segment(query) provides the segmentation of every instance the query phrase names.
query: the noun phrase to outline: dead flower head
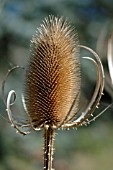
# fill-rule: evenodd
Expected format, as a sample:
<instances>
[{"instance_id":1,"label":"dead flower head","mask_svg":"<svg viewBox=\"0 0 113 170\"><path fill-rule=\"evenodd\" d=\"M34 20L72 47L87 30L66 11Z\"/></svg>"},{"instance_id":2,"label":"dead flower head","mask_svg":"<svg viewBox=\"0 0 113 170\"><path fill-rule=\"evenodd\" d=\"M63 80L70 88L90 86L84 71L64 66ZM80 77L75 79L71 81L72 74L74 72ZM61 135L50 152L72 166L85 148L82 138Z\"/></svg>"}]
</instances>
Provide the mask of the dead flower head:
<instances>
[{"instance_id":1,"label":"dead flower head","mask_svg":"<svg viewBox=\"0 0 113 170\"><path fill-rule=\"evenodd\" d=\"M18 122L17 120L14 120L11 108L15 101L16 97L16 93L13 89L9 92L6 100L4 94L5 84L6 80L10 73L16 69L21 67L17 66L9 70L3 82L2 89L4 102L6 106L6 110L10 121L12 126L21 134L26 135L30 133L30 131L23 131L22 127L23 128L28 128L32 129L36 131L44 129L44 140L45 138L44 147L44 169L48 170L52 170L53 141L54 137L54 133L55 129L63 129L76 128L82 125L86 125L88 124L102 114L102 112L97 115L89 120L88 118L92 116L95 110L98 106L103 93L104 83L104 73L102 64L98 55L91 49L85 46L79 44L77 35L72 28L68 21L67 21L62 18L58 18L53 16L48 16L50 17L46 18L37 30L31 41L31 54L27 68L25 70L25 83L24 94L22 94L22 100L24 109L28 115L29 119L27 123ZM96 70L97 76L97 80L95 89L91 99L88 105L85 110L80 112L79 102L80 98L81 86L81 76L79 50L81 47L93 54L96 60L88 57L84 57L94 63ZM13 104L12 101L12 96L13 98Z\"/></svg>"},{"instance_id":2,"label":"dead flower head","mask_svg":"<svg viewBox=\"0 0 113 170\"><path fill-rule=\"evenodd\" d=\"M85 125L89 123L88 119L93 113L98 106L103 92L104 84L104 74L102 65L100 59L96 53L91 49L85 46L79 45L78 38L77 34L74 31L69 23L62 18L58 18L53 16L48 16L50 17L46 18L37 30L31 41L31 54L28 65L26 69L25 86L24 94L22 96L23 105L25 109L29 116L29 120L28 124L21 124L21 122L15 123L11 110L12 105L11 100L12 96L14 96L14 102L16 98L16 92L12 89L8 94L6 102L6 109L11 123L14 128L20 133L24 135L30 133L19 130L20 127L29 127L34 130L40 130L47 127L51 127L53 129L61 128L63 129L72 128L76 128L81 125ZM83 48L87 50L93 54L96 60L86 57L90 60L95 64L97 73L97 81L93 96L86 109L78 117L77 115L79 108L80 89L81 79L79 48ZM15 69L20 67L18 66L11 69L8 73L6 77ZM4 89L6 78L3 83L3 97L4 95Z\"/></svg>"}]
</instances>

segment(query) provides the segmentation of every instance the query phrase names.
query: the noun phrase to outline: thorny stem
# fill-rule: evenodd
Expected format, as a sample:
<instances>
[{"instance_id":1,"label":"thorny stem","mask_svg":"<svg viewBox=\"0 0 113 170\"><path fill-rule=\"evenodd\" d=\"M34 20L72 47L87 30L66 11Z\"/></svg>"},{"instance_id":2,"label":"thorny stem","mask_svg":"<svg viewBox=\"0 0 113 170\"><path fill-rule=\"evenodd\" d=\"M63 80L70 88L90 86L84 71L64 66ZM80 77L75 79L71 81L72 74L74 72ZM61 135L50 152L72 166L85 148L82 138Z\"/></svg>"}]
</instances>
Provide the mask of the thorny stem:
<instances>
[{"instance_id":1,"label":"thorny stem","mask_svg":"<svg viewBox=\"0 0 113 170\"><path fill-rule=\"evenodd\" d=\"M55 133L53 128L49 126L46 125L44 129L45 133L44 134L44 170L53 170L52 166L53 158L53 152L54 148L53 150L54 139Z\"/></svg>"}]
</instances>

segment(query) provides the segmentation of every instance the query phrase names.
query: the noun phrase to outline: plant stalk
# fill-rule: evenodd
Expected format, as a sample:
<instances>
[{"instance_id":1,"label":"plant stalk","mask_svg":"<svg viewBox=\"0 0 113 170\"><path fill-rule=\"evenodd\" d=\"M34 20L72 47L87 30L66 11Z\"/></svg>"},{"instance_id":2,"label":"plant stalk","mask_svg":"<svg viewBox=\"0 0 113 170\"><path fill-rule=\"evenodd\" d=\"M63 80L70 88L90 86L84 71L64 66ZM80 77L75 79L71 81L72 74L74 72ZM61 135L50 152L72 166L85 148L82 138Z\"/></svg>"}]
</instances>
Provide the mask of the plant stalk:
<instances>
[{"instance_id":1,"label":"plant stalk","mask_svg":"<svg viewBox=\"0 0 113 170\"><path fill-rule=\"evenodd\" d=\"M44 170L53 170L52 166L53 158L53 154L54 148L53 150L54 139L55 133L53 128L49 126L46 126L44 130L45 130L44 137Z\"/></svg>"}]
</instances>

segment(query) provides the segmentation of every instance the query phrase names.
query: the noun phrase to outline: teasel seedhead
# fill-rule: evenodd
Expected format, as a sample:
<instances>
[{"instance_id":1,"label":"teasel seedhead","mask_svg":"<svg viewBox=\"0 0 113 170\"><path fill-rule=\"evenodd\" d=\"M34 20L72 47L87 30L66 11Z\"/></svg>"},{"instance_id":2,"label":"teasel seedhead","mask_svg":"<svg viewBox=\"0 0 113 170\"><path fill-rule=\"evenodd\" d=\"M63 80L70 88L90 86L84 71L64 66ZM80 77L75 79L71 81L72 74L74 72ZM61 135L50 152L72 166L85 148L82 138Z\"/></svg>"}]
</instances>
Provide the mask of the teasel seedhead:
<instances>
[{"instance_id":1,"label":"teasel seedhead","mask_svg":"<svg viewBox=\"0 0 113 170\"><path fill-rule=\"evenodd\" d=\"M26 73L25 90L25 101L27 108L29 116L30 114L31 123L35 128L45 124L52 126L58 126L65 118L72 104L72 101L76 98L75 106L72 112L77 112L79 103L80 85L81 78L80 75L80 67L79 54L78 37L74 32L70 25L67 21L63 21L63 18L58 19L58 18L51 16L50 17L45 19L45 20L41 26L37 31L35 36L33 36L31 43L32 43L32 47L30 60L27 69ZM75 113L70 113L73 114Z\"/></svg>"},{"instance_id":2,"label":"teasel seedhead","mask_svg":"<svg viewBox=\"0 0 113 170\"><path fill-rule=\"evenodd\" d=\"M28 115L29 121L24 123L14 120L13 115L11 110L11 106L15 103L16 96L16 92L12 89L8 94L7 100L4 96L5 83L7 78L11 72L20 67L18 66L11 69L7 74L3 82L2 88L3 96L4 101L6 106L6 110L8 114L9 119L13 127L20 133L25 135L31 132L29 131L24 131L21 129L26 127L35 130L39 130L44 129L44 170L53 170L52 166L53 154L53 147L55 134L55 130L60 128L64 129L75 128L79 127L81 125L86 125L95 120L99 116L104 112L102 112L91 118L96 108L98 108L101 97L103 93L104 83L104 73L102 64L98 55L91 49L85 46L79 44L77 35L72 28L68 21L64 20L63 17L59 18L52 16L47 17L37 30L31 41L31 52L29 60L28 65L25 71L25 85L24 92L22 98L24 108ZM80 101L81 81L81 73L79 52L79 48L83 48L89 51L94 55L95 59L88 57L83 57L94 63L96 69L97 77L97 81L95 89L90 102L83 111L80 110L79 99ZM11 101L13 96L13 102Z\"/></svg>"},{"instance_id":3,"label":"teasel seedhead","mask_svg":"<svg viewBox=\"0 0 113 170\"><path fill-rule=\"evenodd\" d=\"M96 108L98 108L101 97L103 93L104 83L104 73L102 64L100 59L98 55L93 50L88 47L81 45L79 45L77 33L73 29L68 21L63 19L63 17L59 18L52 16L47 17L49 18L45 18L43 22L37 30L31 41L31 51L29 61L26 69L25 70L25 79L24 83L25 85L24 92L22 95L22 100L25 111L28 113L29 121L26 123L16 121L13 119L13 115L11 111L11 107L15 102L16 97L16 93L13 89L8 93L8 97L9 98L5 99L4 94L5 84L6 80L10 73L16 69L21 67L18 66L11 69L7 74L3 82L2 89L3 93L3 97L6 107L7 112L11 123L17 131L25 135L30 132L24 132L19 128L30 127L31 129L38 130L42 129L46 127L50 127L54 129L62 128L63 129L72 128L76 128L81 125L86 125L97 118L101 113L89 120L88 120L93 114ZM80 109L79 103L81 87L81 68L80 63L79 48L83 48L88 51L94 55L95 59L88 57L83 58L90 60L95 65L97 76L97 80L95 89L91 99L89 103L86 107L84 111ZM12 95L14 97L14 101L12 104L11 102Z\"/></svg>"}]
</instances>

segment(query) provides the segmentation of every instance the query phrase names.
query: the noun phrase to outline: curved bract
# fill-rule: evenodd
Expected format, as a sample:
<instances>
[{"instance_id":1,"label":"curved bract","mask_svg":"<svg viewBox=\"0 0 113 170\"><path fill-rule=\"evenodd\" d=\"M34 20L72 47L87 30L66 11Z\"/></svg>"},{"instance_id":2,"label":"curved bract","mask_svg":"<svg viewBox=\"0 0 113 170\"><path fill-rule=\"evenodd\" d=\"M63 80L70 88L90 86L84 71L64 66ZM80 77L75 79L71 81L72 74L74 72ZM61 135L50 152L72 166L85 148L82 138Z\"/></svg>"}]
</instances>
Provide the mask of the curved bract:
<instances>
[{"instance_id":1,"label":"curved bract","mask_svg":"<svg viewBox=\"0 0 113 170\"><path fill-rule=\"evenodd\" d=\"M53 125L53 128L64 128L77 127L81 125L85 125L88 124L88 119L92 115L96 108L98 108L99 102L103 93L104 83L104 74L103 67L100 60L98 56L94 51L87 47L80 45L78 45L82 48L84 48L88 50L96 56L96 60L93 59L89 57L82 57L89 60L95 64L97 73L97 81L94 93L92 97L90 102L85 110L81 114L77 119L74 119L75 114L77 114L77 111L73 116L71 113L75 104L76 104L76 99L78 98L79 94L75 96L74 100L70 102L72 103L72 104L69 111L66 115L63 122L59 125L57 126ZM8 97L6 103L6 105L7 109L6 109L8 113L9 119L13 126L20 132L21 132L19 129L17 129L18 124L23 127L30 127L34 129L35 130L41 130L42 128L46 123L41 125L38 127L34 128L34 127L31 123L23 125L22 124L18 122L17 125L14 123L12 114L11 113L11 109L10 109L13 103L9 103L13 95L14 99L14 103L15 102L16 96L16 92L13 90L9 92ZM26 107L25 103L24 99L25 100L23 96L22 98L23 103L25 106L23 107ZM26 133L22 132L24 135L29 133L30 132ZM3 85L3 90L4 88L4 83ZM100 113L100 114L101 115L103 112ZM99 115L95 116L98 117L98 116ZM92 119L95 120L95 118ZM90 123L91 121L91 120L89 121ZM14 70L16 67L13 69ZM19 68L18 66L17 68ZM7 76L9 76L8 74ZM70 116L71 114L71 118ZM4 95L4 92L3 93Z\"/></svg>"},{"instance_id":2,"label":"curved bract","mask_svg":"<svg viewBox=\"0 0 113 170\"><path fill-rule=\"evenodd\" d=\"M88 118L93 115L93 111L94 112L97 107L98 109L99 102L101 98L102 94L103 96L104 82L104 72L102 64L100 59L98 55L91 49L85 46L81 45L80 46L80 47L85 49L92 53L94 56L96 60L92 59L93 58L85 57L85 58L90 60L95 64L97 73L97 81L96 85L95 90L92 97L90 102L89 103L87 107L76 120L74 118L71 123L67 123L62 126L63 128L76 127L80 126L81 125L85 125L89 123ZM95 118L92 119L95 120Z\"/></svg>"}]
</instances>

